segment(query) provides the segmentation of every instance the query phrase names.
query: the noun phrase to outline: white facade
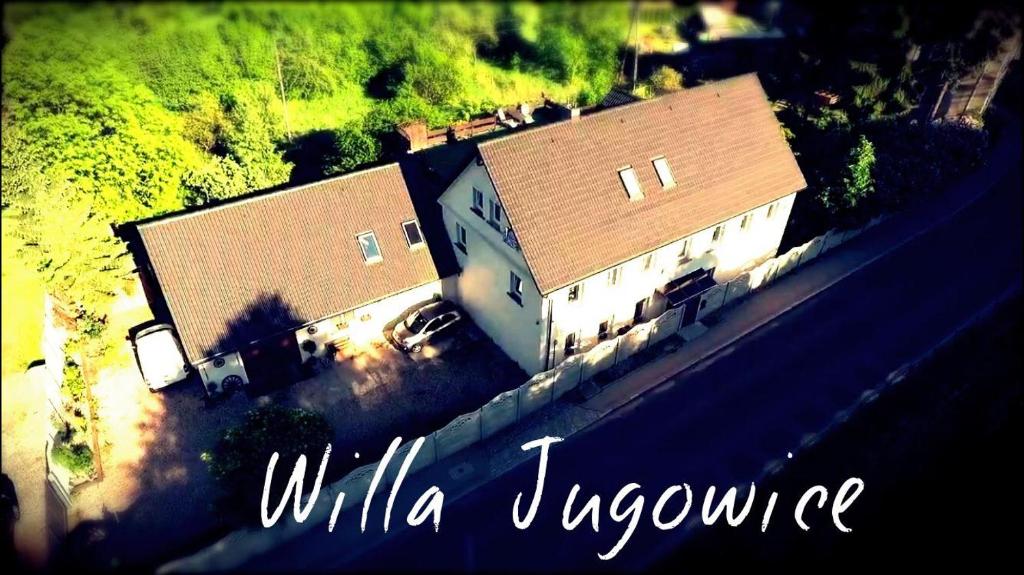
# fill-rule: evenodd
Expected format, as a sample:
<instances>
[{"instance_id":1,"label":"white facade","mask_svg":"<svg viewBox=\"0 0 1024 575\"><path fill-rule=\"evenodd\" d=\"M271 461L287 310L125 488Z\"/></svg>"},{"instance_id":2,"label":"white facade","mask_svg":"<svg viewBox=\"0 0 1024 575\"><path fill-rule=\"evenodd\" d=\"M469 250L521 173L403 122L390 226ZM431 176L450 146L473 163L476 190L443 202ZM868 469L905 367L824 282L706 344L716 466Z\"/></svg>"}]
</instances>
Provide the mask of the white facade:
<instances>
[{"instance_id":1,"label":"white facade","mask_svg":"<svg viewBox=\"0 0 1024 575\"><path fill-rule=\"evenodd\" d=\"M502 210L500 221L493 221L492 205L499 204L491 181L484 168L472 161L440 198L445 226L452 243L461 271L458 277L456 299L485 333L529 374L543 370L542 342L546 327L541 320L543 301L521 252L505 241L508 222ZM518 301L510 294L512 273L522 280ZM474 188L479 193L477 205L482 205L478 213L474 209ZM465 235L465 242L461 241L460 234Z\"/></svg>"},{"instance_id":2,"label":"white facade","mask_svg":"<svg viewBox=\"0 0 1024 575\"><path fill-rule=\"evenodd\" d=\"M311 357L324 357L328 352L327 344L332 342L354 352L367 346L386 342L386 330L413 308L441 297L442 293L440 279L345 312L340 313L307 325L294 331L303 363Z\"/></svg>"},{"instance_id":3,"label":"white facade","mask_svg":"<svg viewBox=\"0 0 1024 575\"><path fill-rule=\"evenodd\" d=\"M482 329L530 375L553 367L565 357L567 342L574 353L585 351L602 339L601 331L613 338L619 329L661 314L667 302L657 291L671 281L701 269L714 271L714 278L721 283L776 255L796 194L739 214L728 220L543 295L539 293L521 252L504 241L508 222L503 213L497 229L491 225L491 203L498 200L485 168L473 161L441 196L445 224L462 270L458 279L457 299ZM510 271L522 279L521 305L510 294Z\"/></svg>"},{"instance_id":4,"label":"white facade","mask_svg":"<svg viewBox=\"0 0 1024 575\"><path fill-rule=\"evenodd\" d=\"M325 357L328 353L328 343L338 345L343 353L355 354L368 346L386 343L386 330L413 308L442 297L441 279L428 283L362 306L306 325L293 331L303 363L311 357ZM228 376L238 376L245 385L250 381L240 352L232 352L202 361L196 367L205 387L214 392L221 391L220 385Z\"/></svg>"}]
</instances>

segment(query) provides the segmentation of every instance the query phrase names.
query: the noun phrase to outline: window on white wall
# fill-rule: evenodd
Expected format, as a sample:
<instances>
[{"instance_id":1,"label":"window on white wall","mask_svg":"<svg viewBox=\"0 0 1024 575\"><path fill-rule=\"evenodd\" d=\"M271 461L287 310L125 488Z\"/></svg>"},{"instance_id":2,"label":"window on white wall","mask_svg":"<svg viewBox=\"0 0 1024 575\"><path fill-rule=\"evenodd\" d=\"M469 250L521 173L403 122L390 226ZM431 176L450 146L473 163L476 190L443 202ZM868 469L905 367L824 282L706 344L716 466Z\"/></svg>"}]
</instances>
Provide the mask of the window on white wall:
<instances>
[{"instance_id":1,"label":"window on white wall","mask_svg":"<svg viewBox=\"0 0 1024 575\"><path fill-rule=\"evenodd\" d=\"M619 284L622 278L622 266L618 266L608 271L608 286L614 286Z\"/></svg>"},{"instance_id":2,"label":"window on white wall","mask_svg":"<svg viewBox=\"0 0 1024 575\"><path fill-rule=\"evenodd\" d=\"M473 211L483 218L484 196L482 191L473 187L472 194L473 192Z\"/></svg>"},{"instance_id":3,"label":"window on white wall","mask_svg":"<svg viewBox=\"0 0 1024 575\"><path fill-rule=\"evenodd\" d=\"M408 245L411 249L423 245L423 237L418 222L415 220L411 220L403 223L402 226Z\"/></svg>"},{"instance_id":4,"label":"window on white wall","mask_svg":"<svg viewBox=\"0 0 1024 575\"><path fill-rule=\"evenodd\" d=\"M467 253L467 233L465 228L459 222L455 222L456 241L455 243L456 247L460 249L463 253Z\"/></svg>"},{"instance_id":5,"label":"window on white wall","mask_svg":"<svg viewBox=\"0 0 1024 575\"><path fill-rule=\"evenodd\" d=\"M645 255L642 263L642 268L644 272L649 271L653 267L654 257L654 253L650 253Z\"/></svg>"},{"instance_id":6,"label":"window on white wall","mask_svg":"<svg viewBox=\"0 0 1024 575\"><path fill-rule=\"evenodd\" d=\"M659 157L652 160L655 170L664 189L666 189L674 187L676 183L672 174L666 158L664 157Z\"/></svg>"},{"instance_id":7,"label":"window on white wall","mask_svg":"<svg viewBox=\"0 0 1024 575\"><path fill-rule=\"evenodd\" d=\"M644 195L641 190L636 172L632 167L628 166L619 170L619 175L628 196L631 201L635 201L643 199Z\"/></svg>"},{"instance_id":8,"label":"window on white wall","mask_svg":"<svg viewBox=\"0 0 1024 575\"><path fill-rule=\"evenodd\" d=\"M725 229L724 225L719 225L715 227L713 232L712 241L713 243L717 243L721 242L724 238L725 234Z\"/></svg>"},{"instance_id":9,"label":"window on white wall","mask_svg":"<svg viewBox=\"0 0 1024 575\"><path fill-rule=\"evenodd\" d=\"M569 288L567 298L569 302L581 300L582 290L582 284L575 284Z\"/></svg>"},{"instance_id":10,"label":"window on white wall","mask_svg":"<svg viewBox=\"0 0 1024 575\"><path fill-rule=\"evenodd\" d=\"M752 221L752 214L747 213L743 216L741 220L740 227L743 230L748 230Z\"/></svg>"},{"instance_id":11,"label":"window on white wall","mask_svg":"<svg viewBox=\"0 0 1024 575\"><path fill-rule=\"evenodd\" d=\"M522 304L523 287L523 280L513 271L509 271L509 290L508 295L515 301L520 304Z\"/></svg>"},{"instance_id":12,"label":"window on white wall","mask_svg":"<svg viewBox=\"0 0 1024 575\"><path fill-rule=\"evenodd\" d=\"M500 231L500 226L503 214L501 204L493 200L489 200L489 222L491 226Z\"/></svg>"},{"instance_id":13,"label":"window on white wall","mask_svg":"<svg viewBox=\"0 0 1024 575\"><path fill-rule=\"evenodd\" d=\"M768 206L767 215L767 219L772 219L776 215L778 206L778 202L774 202Z\"/></svg>"},{"instance_id":14,"label":"window on white wall","mask_svg":"<svg viewBox=\"0 0 1024 575\"><path fill-rule=\"evenodd\" d=\"M692 239L688 238L684 240L678 256L679 262L682 263L689 261L691 258L691 240Z\"/></svg>"},{"instance_id":15,"label":"window on white wall","mask_svg":"<svg viewBox=\"0 0 1024 575\"><path fill-rule=\"evenodd\" d=\"M357 241L361 250L363 258L366 263L374 263L382 260L382 255L374 233L372 231L357 235Z\"/></svg>"}]
</instances>

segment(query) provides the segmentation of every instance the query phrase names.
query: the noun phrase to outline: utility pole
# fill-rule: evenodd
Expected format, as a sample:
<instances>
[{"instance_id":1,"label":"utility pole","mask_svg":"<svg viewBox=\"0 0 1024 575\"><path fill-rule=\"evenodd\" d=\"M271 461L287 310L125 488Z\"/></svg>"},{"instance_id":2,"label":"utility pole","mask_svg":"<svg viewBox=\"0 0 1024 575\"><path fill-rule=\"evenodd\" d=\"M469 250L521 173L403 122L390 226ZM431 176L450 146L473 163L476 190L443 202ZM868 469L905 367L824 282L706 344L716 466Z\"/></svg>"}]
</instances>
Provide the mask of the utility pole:
<instances>
[{"instance_id":1,"label":"utility pole","mask_svg":"<svg viewBox=\"0 0 1024 575\"><path fill-rule=\"evenodd\" d=\"M283 107L283 120L286 133L288 140L292 141L292 134L290 128L288 116L286 95L285 94L280 56L277 42L275 40L275 58L281 98Z\"/></svg>"},{"instance_id":2,"label":"utility pole","mask_svg":"<svg viewBox=\"0 0 1024 575\"><path fill-rule=\"evenodd\" d=\"M634 64L632 74L632 91L635 92L637 85L638 62L639 52L639 29L638 25L639 5L639 0L634 0L633 9L633 20L632 24L634 31Z\"/></svg>"}]
</instances>

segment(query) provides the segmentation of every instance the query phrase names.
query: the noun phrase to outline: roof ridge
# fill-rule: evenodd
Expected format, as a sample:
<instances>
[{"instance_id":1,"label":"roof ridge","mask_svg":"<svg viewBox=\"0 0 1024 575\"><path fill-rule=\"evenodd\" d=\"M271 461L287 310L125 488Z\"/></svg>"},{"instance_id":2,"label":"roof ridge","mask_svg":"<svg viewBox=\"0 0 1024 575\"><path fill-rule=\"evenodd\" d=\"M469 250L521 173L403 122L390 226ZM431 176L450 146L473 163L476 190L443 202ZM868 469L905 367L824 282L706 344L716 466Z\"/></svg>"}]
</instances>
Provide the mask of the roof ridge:
<instances>
[{"instance_id":1,"label":"roof ridge","mask_svg":"<svg viewBox=\"0 0 1024 575\"><path fill-rule=\"evenodd\" d=\"M568 123L588 121L598 116L628 109L634 109L643 106L691 95L697 91L705 90L730 84L748 77L753 77L760 83L757 72L750 72L703 84L690 88L676 91L653 98L640 100L598 110L588 114L582 115L577 120L567 119L550 123L531 129L515 132L476 144L479 149L520 136L539 133L550 128L558 127Z\"/></svg>"},{"instance_id":2,"label":"roof ridge","mask_svg":"<svg viewBox=\"0 0 1024 575\"><path fill-rule=\"evenodd\" d=\"M183 209L127 223L122 225L134 225L139 229L151 227L228 208L241 206L253 202L281 196L286 194L321 185L371 173L393 167L401 168L398 161L329 177L323 179L290 186L279 188L273 187L249 191L242 195L218 200L210 204ZM402 182L405 186L405 180L403 175Z\"/></svg>"}]
</instances>

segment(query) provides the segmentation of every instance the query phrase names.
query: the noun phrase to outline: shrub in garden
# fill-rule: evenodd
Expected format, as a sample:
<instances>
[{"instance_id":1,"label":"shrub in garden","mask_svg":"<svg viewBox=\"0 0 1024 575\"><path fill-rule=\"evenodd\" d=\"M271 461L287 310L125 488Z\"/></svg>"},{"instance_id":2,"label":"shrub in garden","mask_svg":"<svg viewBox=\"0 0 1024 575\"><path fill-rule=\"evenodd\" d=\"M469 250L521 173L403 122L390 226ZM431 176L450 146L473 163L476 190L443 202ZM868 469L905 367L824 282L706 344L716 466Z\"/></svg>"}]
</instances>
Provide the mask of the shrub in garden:
<instances>
[{"instance_id":1,"label":"shrub in garden","mask_svg":"<svg viewBox=\"0 0 1024 575\"><path fill-rule=\"evenodd\" d=\"M90 448L84 443L73 443L59 442L54 445L51 450L51 455L54 462L67 470L77 477L90 477L94 472L93 454Z\"/></svg>"},{"instance_id":2,"label":"shrub in garden","mask_svg":"<svg viewBox=\"0 0 1024 575\"><path fill-rule=\"evenodd\" d=\"M296 459L303 454L307 456L307 485L311 484L326 446L332 439L332 430L322 414L306 410L272 405L250 410L239 425L227 429L211 450L203 453L202 458L208 465L210 472L224 490L225 497L222 503L229 505L232 512L240 512L242 517L255 520L258 516L258 510L268 463L274 451L280 454L275 477L283 478L276 482L271 501L282 491Z\"/></svg>"}]
</instances>

